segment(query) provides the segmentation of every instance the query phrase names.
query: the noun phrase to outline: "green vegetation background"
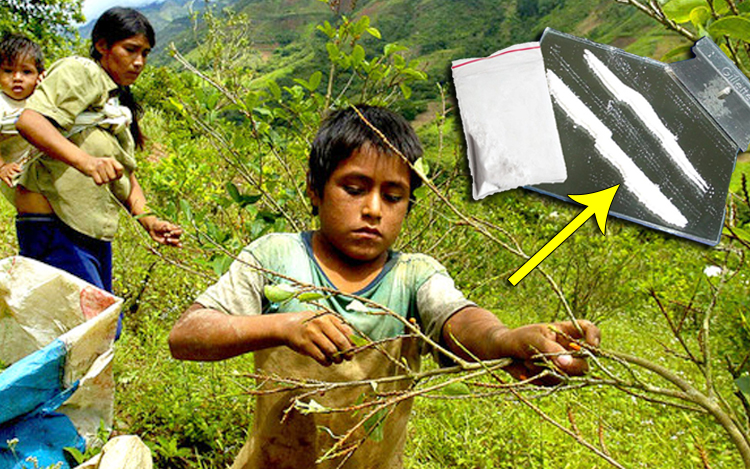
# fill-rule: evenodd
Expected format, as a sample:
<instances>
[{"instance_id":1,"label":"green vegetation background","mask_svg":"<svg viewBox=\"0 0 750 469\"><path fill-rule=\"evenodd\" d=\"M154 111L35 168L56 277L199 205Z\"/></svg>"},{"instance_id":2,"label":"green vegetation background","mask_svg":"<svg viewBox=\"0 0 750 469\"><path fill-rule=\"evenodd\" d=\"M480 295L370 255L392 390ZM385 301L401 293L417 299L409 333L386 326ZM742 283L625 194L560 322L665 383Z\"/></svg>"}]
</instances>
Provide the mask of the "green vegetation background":
<instances>
[{"instance_id":1,"label":"green vegetation background","mask_svg":"<svg viewBox=\"0 0 750 469\"><path fill-rule=\"evenodd\" d=\"M115 292L126 299L125 332L116 350L116 432L140 435L152 448L158 468L220 468L229 463L242 445L252 422L253 399L244 393L253 383L242 374L252 370L252 356L216 363L184 363L171 359L165 342L171 326L193 299L225 268L230 258L207 239L212 238L231 252L265 232L292 229L292 222L279 213L293 213L296 226L310 228L315 224L300 196L303 179L289 180L288 174L303 175L308 141L325 107L322 98L330 70L329 38L315 26L337 19L324 3L313 0L237 0L229 20L218 10L165 24L158 57L134 88L147 111L142 121L150 142L140 156L140 177L154 210L181 223L188 233L184 250L157 249L155 254L134 221L124 216L115 247ZM462 212L502 225L520 241L527 252L534 252L576 216L576 207L518 189L473 202L448 71L452 59L485 55L513 44L537 39L546 26L657 59L684 41L633 10L609 1L381 0L359 2L351 18L367 15L383 39L364 34L359 42L371 58L392 42L403 46L404 67L426 71L427 80L411 80L398 96L382 99L412 118L424 143L431 177ZM722 265L724 252L610 218L606 238L589 222L545 262L579 318L595 320L604 332L604 346L642 356L679 371L684 377L700 381L697 371L668 351L678 349L648 291L656 291L676 311L688 310L686 327L697 335L700 308L708 301L711 288L703 271L708 265ZM606 463L543 421L525 405L501 397L462 399L439 396L417 399L406 449L406 468L606 468ZM628 467L703 468L705 455L713 468L735 468L742 464L721 429L709 417L647 402L606 386L538 396L537 405L564 422L571 416L588 439L601 439L614 457ZM509 326L565 318L560 303L540 276L531 275L514 289L506 278L523 262L454 219L435 198L426 195L409 217L398 248L429 253L445 264L468 297L498 314ZM748 331L743 315L750 305L746 270L726 287L717 307L713 344L717 370L725 368L725 356L737 363L748 348ZM180 66L163 46L172 41L187 59L242 99L242 105L234 104ZM16 253L11 209L2 205L1 255ZM355 73L343 69L332 83L333 89L345 89ZM741 174L750 172L750 163L740 162L735 171L731 188L740 192ZM366 86L353 84L346 97L354 101ZM727 373L720 385L730 396L734 385ZM256 198L260 186L278 205ZM257 131L252 133L244 110L254 117ZM209 136L212 129L222 135L228 146ZM257 187L250 184L247 172L261 179Z\"/></svg>"}]
</instances>

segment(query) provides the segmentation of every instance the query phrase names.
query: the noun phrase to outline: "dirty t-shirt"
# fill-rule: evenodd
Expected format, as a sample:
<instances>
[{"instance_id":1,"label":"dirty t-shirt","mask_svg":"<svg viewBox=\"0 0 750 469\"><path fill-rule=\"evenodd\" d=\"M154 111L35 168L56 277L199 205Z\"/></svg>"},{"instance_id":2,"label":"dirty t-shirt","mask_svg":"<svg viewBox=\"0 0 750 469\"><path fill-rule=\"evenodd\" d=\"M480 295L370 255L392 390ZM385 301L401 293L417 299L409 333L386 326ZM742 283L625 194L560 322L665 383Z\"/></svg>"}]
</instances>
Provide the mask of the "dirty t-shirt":
<instances>
[{"instance_id":1,"label":"dirty t-shirt","mask_svg":"<svg viewBox=\"0 0 750 469\"><path fill-rule=\"evenodd\" d=\"M312 255L311 232L299 234L274 234L263 237L244 249L225 275L195 300L204 306L234 315L247 315L305 311L315 307L294 299L280 304L270 302L263 294L264 285L286 282L270 273L275 272L309 285L333 287ZM315 461L335 444L332 435L342 436L363 417L352 413L312 414L304 415L297 410L290 411L282 424L284 412L302 391L288 391L261 396L257 400L253 432L232 466L237 469L290 468L334 468L343 460L338 457L315 466ZM408 319L413 318L430 338L439 342L443 323L453 314L471 303L455 287L451 278L438 262L426 255L391 252L382 272L366 287L354 295L373 301ZM389 360L380 352L372 349L356 354L352 361L326 367L285 347L278 347L255 352L256 371L264 374L334 382L363 380L405 373L394 361L407 364L414 371L419 370L420 354L426 350L412 338L400 338L384 345L393 360ZM382 441L369 439L355 451L343 468L400 468L408 418L413 400L407 399L396 405L384 424ZM395 318L364 312L360 301L341 295L335 295L319 301L339 313L357 329L373 340L395 337L404 333L404 325ZM338 408L353 405L363 393L373 394L369 386L341 389L314 396L315 402L323 406ZM401 381L393 384L377 386L379 392L407 389L411 382ZM365 429L360 426L351 442L357 442L365 436ZM261 266L266 272L257 271L253 266ZM310 397L301 400L309 404ZM266 388L275 386L266 382Z\"/></svg>"},{"instance_id":2,"label":"dirty t-shirt","mask_svg":"<svg viewBox=\"0 0 750 469\"><path fill-rule=\"evenodd\" d=\"M28 153L30 145L15 130L15 121L25 106L26 100L15 100L0 92L0 121L2 125L0 129L0 157L4 164L16 162ZM0 191L5 198L12 204L14 204L14 196L15 190L4 183L0 181Z\"/></svg>"},{"instance_id":3,"label":"dirty t-shirt","mask_svg":"<svg viewBox=\"0 0 750 469\"><path fill-rule=\"evenodd\" d=\"M69 139L83 151L94 157L111 157L117 159L125 168L123 176L109 185L97 186L93 179L64 163L47 156L34 160L27 168L19 181L26 189L44 194L57 216L70 227L93 238L109 241L113 239L117 229L119 205L112 195L125 202L131 191L129 176L136 166L134 155L135 144L127 125L115 132L95 126L91 126L80 132L73 134ZM92 60L80 57L68 57L55 62L50 68L46 77L28 100L26 107L43 115L54 122L64 136L71 131L78 115L84 112L102 112L106 103L118 95L118 86L101 66Z\"/></svg>"}]
</instances>

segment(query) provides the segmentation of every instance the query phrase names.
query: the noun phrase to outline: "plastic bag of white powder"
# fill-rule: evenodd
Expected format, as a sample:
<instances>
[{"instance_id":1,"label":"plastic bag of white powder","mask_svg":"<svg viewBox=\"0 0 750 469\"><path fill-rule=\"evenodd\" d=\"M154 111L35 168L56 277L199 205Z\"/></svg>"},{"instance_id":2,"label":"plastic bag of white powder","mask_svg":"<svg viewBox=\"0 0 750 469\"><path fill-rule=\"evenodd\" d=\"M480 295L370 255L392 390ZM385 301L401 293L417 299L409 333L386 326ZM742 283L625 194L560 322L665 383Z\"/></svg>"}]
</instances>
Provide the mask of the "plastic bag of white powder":
<instances>
[{"instance_id":1,"label":"plastic bag of white powder","mask_svg":"<svg viewBox=\"0 0 750 469\"><path fill-rule=\"evenodd\" d=\"M468 160L473 180L473 196L476 201L491 194L527 185L563 182L568 178L545 75L545 70L539 42L514 45L485 58L457 60L453 62L452 71L466 142Z\"/></svg>"}]
</instances>

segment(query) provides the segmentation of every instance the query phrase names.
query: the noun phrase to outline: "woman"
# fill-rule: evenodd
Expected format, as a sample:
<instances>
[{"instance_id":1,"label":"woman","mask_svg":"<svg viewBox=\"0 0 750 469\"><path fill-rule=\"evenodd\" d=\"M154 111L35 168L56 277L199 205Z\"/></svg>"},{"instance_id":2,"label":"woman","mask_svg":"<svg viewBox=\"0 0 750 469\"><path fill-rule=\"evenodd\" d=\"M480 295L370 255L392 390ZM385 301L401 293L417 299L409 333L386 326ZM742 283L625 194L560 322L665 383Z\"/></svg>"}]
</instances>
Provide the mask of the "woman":
<instances>
[{"instance_id":1,"label":"woman","mask_svg":"<svg viewBox=\"0 0 750 469\"><path fill-rule=\"evenodd\" d=\"M91 60L79 57L64 58L51 66L47 76L30 98L16 125L20 134L44 154L27 165L16 190L15 202L18 213L16 224L20 254L60 268L108 291L112 290L112 261L111 242L116 232L120 208L124 206L141 224L153 239L162 244L180 247L181 228L147 213L145 196L134 174L136 165L134 154L136 147L142 147L144 139L138 124L140 109L128 87L135 82L145 66L147 56L155 44L154 32L148 20L136 10L125 8L111 8L100 17L92 32Z\"/></svg>"}]
</instances>

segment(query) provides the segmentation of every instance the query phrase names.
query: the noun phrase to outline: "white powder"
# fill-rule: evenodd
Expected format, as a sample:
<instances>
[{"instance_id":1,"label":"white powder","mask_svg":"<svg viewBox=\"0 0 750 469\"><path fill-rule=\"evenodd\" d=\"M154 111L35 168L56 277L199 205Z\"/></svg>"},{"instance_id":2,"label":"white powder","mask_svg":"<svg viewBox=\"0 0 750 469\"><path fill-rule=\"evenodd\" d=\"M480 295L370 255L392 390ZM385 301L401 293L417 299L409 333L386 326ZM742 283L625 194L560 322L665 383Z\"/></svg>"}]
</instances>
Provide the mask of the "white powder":
<instances>
[{"instance_id":1,"label":"white powder","mask_svg":"<svg viewBox=\"0 0 750 469\"><path fill-rule=\"evenodd\" d=\"M657 138L671 159L690 180L703 192L708 191L708 184L690 162L684 151L680 146L675 135L669 131L651 105L640 93L624 84L620 79L589 50L584 50L584 57L589 67L614 97L631 107L634 113Z\"/></svg>"},{"instance_id":2,"label":"white powder","mask_svg":"<svg viewBox=\"0 0 750 469\"><path fill-rule=\"evenodd\" d=\"M688 221L685 217L660 190L658 186L646 176L612 138L612 131L596 117L594 113L571 91L556 74L548 69L547 78L550 90L557 103L572 120L577 125L591 135L595 142L595 149L623 176L623 186L637 198L647 210L668 223L681 228L686 226Z\"/></svg>"},{"instance_id":3,"label":"white powder","mask_svg":"<svg viewBox=\"0 0 750 469\"><path fill-rule=\"evenodd\" d=\"M473 197L478 200L491 194L525 185L562 182L568 178L555 120L552 101L548 92L542 54L538 43L525 43L510 47L485 58L459 60L453 63L452 71L467 148L467 156L473 179Z\"/></svg>"}]
</instances>

